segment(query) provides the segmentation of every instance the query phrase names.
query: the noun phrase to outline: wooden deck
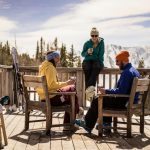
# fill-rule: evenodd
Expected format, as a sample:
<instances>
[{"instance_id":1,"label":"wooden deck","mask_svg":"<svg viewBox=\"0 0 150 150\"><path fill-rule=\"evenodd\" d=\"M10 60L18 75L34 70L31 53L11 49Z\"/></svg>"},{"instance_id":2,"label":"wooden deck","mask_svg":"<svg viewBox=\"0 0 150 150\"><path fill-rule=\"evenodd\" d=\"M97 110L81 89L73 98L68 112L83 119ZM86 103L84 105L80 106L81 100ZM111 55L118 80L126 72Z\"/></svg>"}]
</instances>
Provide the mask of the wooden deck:
<instances>
[{"instance_id":1,"label":"wooden deck","mask_svg":"<svg viewBox=\"0 0 150 150\"><path fill-rule=\"evenodd\" d=\"M141 135L139 132L139 127L135 126L134 125L132 129L133 131L133 138L128 139L124 137L126 134L122 131L117 132L119 133L112 133L110 137L105 137L101 138L97 136L97 130L94 129L91 136L88 135L83 129L77 130L74 134L64 133L62 132L62 128L52 128L52 133L51 137L46 136L44 130L45 126L45 122L40 122L32 123L30 124L30 128L27 132L23 131L24 127L24 114L21 112L16 112L9 114L4 112L4 116L6 129L8 138L8 146L3 147L6 150L50 150L48 149L55 150L94 150L127 149L145 149L149 150L150 148L150 118L148 115L145 119L145 135ZM63 112L61 113L57 113L53 114L53 123L63 122ZM45 116L40 112L32 112L32 118L35 119L43 118ZM136 122L139 121L138 117L133 117L132 121Z\"/></svg>"}]
</instances>

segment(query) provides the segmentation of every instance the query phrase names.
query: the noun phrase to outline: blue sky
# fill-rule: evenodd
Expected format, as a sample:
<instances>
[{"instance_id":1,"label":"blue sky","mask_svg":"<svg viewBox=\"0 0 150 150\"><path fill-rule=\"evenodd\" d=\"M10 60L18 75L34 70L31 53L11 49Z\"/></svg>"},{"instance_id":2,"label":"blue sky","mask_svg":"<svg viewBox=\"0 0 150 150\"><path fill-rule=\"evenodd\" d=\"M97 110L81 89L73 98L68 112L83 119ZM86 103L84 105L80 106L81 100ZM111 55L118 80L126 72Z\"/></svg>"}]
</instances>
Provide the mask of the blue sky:
<instances>
[{"instance_id":1,"label":"blue sky","mask_svg":"<svg viewBox=\"0 0 150 150\"><path fill-rule=\"evenodd\" d=\"M82 51L82 47L85 41L90 38L89 34L91 27L97 27L100 32L100 36L104 38L106 44L115 44L125 46L145 46L150 45L150 0L41 0L0 0L0 41L4 42L8 39L13 47L14 45L14 38L16 34L16 36L19 53L27 52L31 55L35 55L36 44L37 40L39 40L41 36L45 39L46 43L49 42L51 43L55 37L58 37L59 45L63 43L67 44L68 50L74 43L74 47L77 52Z\"/></svg>"}]
</instances>

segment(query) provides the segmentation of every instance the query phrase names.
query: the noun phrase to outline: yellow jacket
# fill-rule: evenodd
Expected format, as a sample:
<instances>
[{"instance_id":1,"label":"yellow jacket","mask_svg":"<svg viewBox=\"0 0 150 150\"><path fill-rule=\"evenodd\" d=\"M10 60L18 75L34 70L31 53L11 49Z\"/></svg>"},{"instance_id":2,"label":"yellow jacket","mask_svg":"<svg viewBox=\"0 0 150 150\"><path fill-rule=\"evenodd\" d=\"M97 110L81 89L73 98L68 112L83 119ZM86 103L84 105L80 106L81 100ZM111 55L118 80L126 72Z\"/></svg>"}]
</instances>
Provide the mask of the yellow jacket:
<instances>
[{"instance_id":1,"label":"yellow jacket","mask_svg":"<svg viewBox=\"0 0 150 150\"><path fill-rule=\"evenodd\" d=\"M39 69L39 75L41 75L46 76L48 88L49 93L50 92L56 92L56 90L62 87L67 86L67 82L58 82L57 79L57 73L56 69L51 62L50 62L46 60L41 64L41 65ZM38 88L36 89L38 94L39 94L41 100L44 100L45 98L45 96L43 90L44 89ZM50 97L53 97L54 95L53 96L51 95Z\"/></svg>"}]
</instances>

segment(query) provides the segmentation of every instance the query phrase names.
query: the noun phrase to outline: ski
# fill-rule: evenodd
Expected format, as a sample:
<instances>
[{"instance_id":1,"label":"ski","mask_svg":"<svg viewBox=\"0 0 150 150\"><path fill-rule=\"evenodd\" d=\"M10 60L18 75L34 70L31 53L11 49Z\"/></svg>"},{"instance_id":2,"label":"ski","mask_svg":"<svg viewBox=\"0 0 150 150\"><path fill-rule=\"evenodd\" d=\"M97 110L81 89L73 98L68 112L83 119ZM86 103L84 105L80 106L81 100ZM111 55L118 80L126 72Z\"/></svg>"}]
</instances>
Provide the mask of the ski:
<instances>
[{"instance_id":1,"label":"ski","mask_svg":"<svg viewBox=\"0 0 150 150\"><path fill-rule=\"evenodd\" d=\"M23 109L23 104L24 106L23 101L23 89L21 81L21 75L19 71L18 55L17 50L15 47L13 47L11 52L13 60L13 64L14 76L14 106L13 104L12 109L14 112L17 108L18 107L20 108L18 109Z\"/></svg>"}]
</instances>

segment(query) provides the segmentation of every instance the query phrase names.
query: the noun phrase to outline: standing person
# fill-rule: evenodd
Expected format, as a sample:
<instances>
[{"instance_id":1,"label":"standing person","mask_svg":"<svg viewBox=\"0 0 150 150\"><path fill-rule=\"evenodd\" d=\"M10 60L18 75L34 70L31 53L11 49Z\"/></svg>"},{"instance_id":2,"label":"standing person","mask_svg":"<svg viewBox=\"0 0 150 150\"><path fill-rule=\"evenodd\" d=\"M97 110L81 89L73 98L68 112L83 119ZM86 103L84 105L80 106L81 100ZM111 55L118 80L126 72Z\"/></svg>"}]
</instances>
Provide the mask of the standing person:
<instances>
[{"instance_id":1,"label":"standing person","mask_svg":"<svg viewBox=\"0 0 150 150\"><path fill-rule=\"evenodd\" d=\"M103 94L130 94L132 84L134 77L140 77L140 75L138 71L133 67L131 63L129 63L129 55L128 51L124 50L125 51L121 51L117 56L116 54L116 64L122 72L119 80L117 84L117 87L113 89L109 89L99 88L99 91ZM98 117L98 97L95 97L92 102L90 107L86 115L85 116L84 120L79 120L79 119L75 121L75 124L81 126L86 130L89 132L91 132L91 131L94 127ZM121 109L126 108L127 102L128 102L128 98L110 97L104 97L103 100L103 107L106 108L119 108ZM111 126L112 118L113 117L103 117L103 121L105 126ZM137 92L134 99L134 103L137 103L138 101L138 94ZM104 132L106 133L110 133L111 131L111 129L105 129Z\"/></svg>"},{"instance_id":2,"label":"standing person","mask_svg":"<svg viewBox=\"0 0 150 150\"><path fill-rule=\"evenodd\" d=\"M75 81L76 80L71 80L71 79L65 82L58 82L57 77L56 65L60 62L60 52L58 51L49 51L46 56L46 60L43 62L42 63L39 70L39 75L41 75L46 76L48 88L49 93L50 92L55 92L59 90L60 88L65 87L69 85L73 85ZM70 103L70 102L67 97L66 99L60 95L51 95L50 100L52 106L60 106L65 105ZM40 88L38 88L36 89L40 97L41 102L42 101L45 101L45 97L42 89ZM65 112L64 119L64 123L69 123L70 121L70 116L68 112ZM78 114L79 112L79 105L77 99L75 101L75 113ZM65 129L66 131L66 128Z\"/></svg>"},{"instance_id":3,"label":"standing person","mask_svg":"<svg viewBox=\"0 0 150 150\"><path fill-rule=\"evenodd\" d=\"M83 70L85 75L85 79L86 93L87 94L90 92L94 91L95 89L96 82L98 75L103 68L104 66L104 39L100 37L99 36L99 32L94 26L91 31L90 33L91 39L84 43L83 50L81 54L84 59L82 65Z\"/></svg>"}]
</instances>

